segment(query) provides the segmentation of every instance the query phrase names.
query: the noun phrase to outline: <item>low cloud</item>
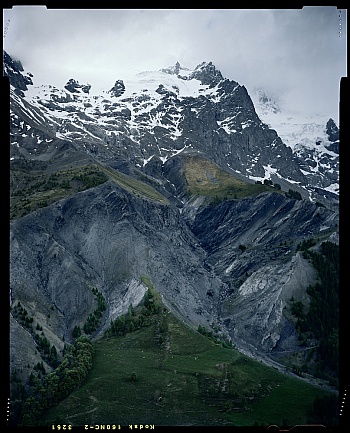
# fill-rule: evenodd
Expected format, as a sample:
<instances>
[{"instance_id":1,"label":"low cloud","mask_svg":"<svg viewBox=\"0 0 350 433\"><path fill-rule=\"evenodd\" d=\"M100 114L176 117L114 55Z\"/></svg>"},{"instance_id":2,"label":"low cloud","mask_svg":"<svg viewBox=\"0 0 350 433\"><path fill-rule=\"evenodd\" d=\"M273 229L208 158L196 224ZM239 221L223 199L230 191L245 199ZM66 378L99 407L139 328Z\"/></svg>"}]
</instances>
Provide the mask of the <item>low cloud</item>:
<instances>
[{"instance_id":1,"label":"low cloud","mask_svg":"<svg viewBox=\"0 0 350 433\"><path fill-rule=\"evenodd\" d=\"M10 20L8 32L4 41L4 49L21 60L25 68L33 73L35 78L61 86L71 77L84 81L106 83L105 88L109 87L129 69L144 70L156 70L180 62L183 66L193 68L203 61L212 61L225 77L237 81L251 91L256 87L264 88L278 96L290 109L308 112L329 110L332 115L337 112L340 77L346 75L346 11L339 12L335 7L312 7L290 10L262 10L210 9L196 10L158 9L130 10L124 9L56 10L30 6L5 10L4 19ZM340 13L343 37L339 37Z\"/></svg>"}]
</instances>

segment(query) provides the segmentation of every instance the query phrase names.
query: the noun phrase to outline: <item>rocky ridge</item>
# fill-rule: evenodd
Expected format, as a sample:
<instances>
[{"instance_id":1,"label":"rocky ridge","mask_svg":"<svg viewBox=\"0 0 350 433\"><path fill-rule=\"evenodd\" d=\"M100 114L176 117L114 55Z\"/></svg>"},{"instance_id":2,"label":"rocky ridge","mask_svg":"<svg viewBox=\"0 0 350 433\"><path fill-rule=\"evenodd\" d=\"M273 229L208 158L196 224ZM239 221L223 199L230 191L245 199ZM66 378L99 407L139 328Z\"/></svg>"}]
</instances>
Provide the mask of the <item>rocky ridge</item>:
<instances>
[{"instance_id":1,"label":"rocky ridge","mask_svg":"<svg viewBox=\"0 0 350 433\"><path fill-rule=\"evenodd\" d=\"M94 308L93 286L106 298L107 309L96 335L100 334L112 319L126 312L130 304L137 305L147 289L142 282L142 276L148 276L168 307L190 326L216 327L239 347L272 358L274 350L298 349L298 343L293 324L285 313L290 310L290 296L307 301L306 287L318 278L313 269L297 250L297 243L311 237L317 240L316 248L324 240L331 239L337 243L338 213L326 200L327 206L314 202L319 195L308 197L316 188L302 172L291 147L286 146L277 133L260 120L246 89L235 82L223 78L211 63L202 63L193 72L178 65L156 73L143 73L136 83L119 80L104 95L93 95L91 87L71 79L65 89L35 88L24 90L24 97L16 91L17 79L11 80L11 118L11 194L29 194L31 187L37 195L45 193L34 181L23 187L27 178L53 175L48 197L53 201L12 220L10 238L11 261L10 288L11 305L22 304L59 350L71 339L75 325L82 325ZM229 191L219 200L205 194L206 188L226 188L218 174L220 170L233 179L231 185L255 185L256 180L273 179L285 189L292 188L303 192L304 200L297 200L267 186L259 193L246 188ZM19 354L19 345L11 345L11 362L18 367L33 362L36 344L13 317L11 328L11 342L25 338L27 354ZM105 181L74 193L69 189L83 178L80 169L91 164L106 175ZM192 172L192 182L203 189L201 194L191 194L189 188L188 163L196 159L196 172ZM59 199L53 198L61 184L67 190ZM78 170L76 178L62 178L70 170ZM331 123L329 133L337 133Z\"/></svg>"},{"instance_id":2,"label":"rocky ridge","mask_svg":"<svg viewBox=\"0 0 350 433\"><path fill-rule=\"evenodd\" d=\"M278 101L267 92L257 88L252 94L255 106L260 118L272 128L276 129L283 142L292 149L293 155L303 173L307 180L306 188L314 191L318 193L320 198L325 197L329 201L338 202L339 184L339 129L336 125L333 119L323 115L302 116L281 109Z\"/></svg>"},{"instance_id":3,"label":"rocky ridge","mask_svg":"<svg viewBox=\"0 0 350 433\"><path fill-rule=\"evenodd\" d=\"M303 132L294 131L301 139L298 145L291 146L288 140L283 142L277 132L258 117L255 107L246 88L234 81L224 78L211 62L203 62L192 71L181 67L179 63L174 66L155 72L140 73L126 80L118 79L112 88L102 94L94 94L92 86L70 79L62 90L51 86L32 86L27 90L25 100L29 102L47 118L54 127L56 138L72 140L86 151L111 164L113 159L122 155L136 166L142 168L146 166L152 158L159 158L163 163L169 158L179 153L195 152L205 155L224 169L243 176L253 182L268 179L281 184L283 190L293 187L314 200L324 200L323 195L333 193L332 199L337 202L338 151L339 143L326 141L320 146L303 144ZM12 149L14 158L18 154L18 149ZM268 97L260 95L260 101ZM273 110L278 114L275 103Z\"/></svg>"}]
</instances>

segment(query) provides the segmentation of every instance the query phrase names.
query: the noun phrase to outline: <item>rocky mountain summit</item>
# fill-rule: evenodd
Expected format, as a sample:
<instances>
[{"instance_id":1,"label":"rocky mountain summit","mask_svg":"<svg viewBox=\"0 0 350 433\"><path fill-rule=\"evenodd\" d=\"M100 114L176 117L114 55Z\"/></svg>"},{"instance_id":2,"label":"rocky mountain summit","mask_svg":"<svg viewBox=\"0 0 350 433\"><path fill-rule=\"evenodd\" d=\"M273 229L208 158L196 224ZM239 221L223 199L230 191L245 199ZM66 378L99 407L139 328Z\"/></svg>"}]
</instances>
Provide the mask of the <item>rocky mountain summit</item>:
<instances>
[{"instance_id":1,"label":"rocky mountain summit","mask_svg":"<svg viewBox=\"0 0 350 433\"><path fill-rule=\"evenodd\" d=\"M203 62L192 71L181 67L179 63L172 67L155 72L143 72L127 80L117 79L112 87L101 95L95 95L91 86L72 79L61 90L51 86L31 87L25 99L40 111L54 126L56 137L80 142L86 149L106 161L110 161L117 155L122 154L136 166L143 167L153 158L158 158L163 162L179 152L194 152L204 154L223 168L253 181L271 180L281 183L283 189L288 190L291 184L302 193L309 194L315 200L323 200L324 196L334 192L332 198L336 202L339 142L316 138L311 146L304 142L304 132L294 131L301 140L297 145L284 142L276 132L259 118L247 89L234 81L225 79L212 63ZM268 98L261 93L260 98L266 109ZM269 109L278 113L275 103L272 107L270 98ZM17 84L12 80L14 89Z\"/></svg>"},{"instance_id":2,"label":"rocky mountain summit","mask_svg":"<svg viewBox=\"0 0 350 433\"><path fill-rule=\"evenodd\" d=\"M33 84L32 77L32 73L25 74L23 67L20 61L12 59L5 51L4 53L4 75L8 77L12 84L14 90L18 95L24 96L23 90L24 91L28 90L28 86Z\"/></svg>"},{"instance_id":3,"label":"rocky mountain summit","mask_svg":"<svg viewBox=\"0 0 350 433\"><path fill-rule=\"evenodd\" d=\"M120 77L101 94L95 94L93 86L70 78L62 90L52 86L36 86L22 75L21 64L5 54L5 71L11 86L10 115L11 256L10 271L11 332L11 364L26 378L25 366L47 359L38 352L35 332L21 322L14 311L18 303L43 332L50 343L61 354L65 344L71 342L74 329L83 326L95 307L95 292L101 293L106 303L106 310L92 337L97 338L114 319L140 303L147 289L143 276L150 279L167 307L191 327L215 328L245 352L272 358L274 351L298 351L300 347L291 310L292 300L308 302L307 287L317 281L317 273L297 246L311 237L315 251L326 240L338 243L337 193L326 194L327 181L338 182L336 172L326 168L326 162L318 160L317 170L311 160L316 154L310 150L310 161L302 159L296 148L286 144L278 134L260 119L246 88L231 80L225 79L212 63L201 63L193 71L177 65L154 72L144 72L132 77ZM329 121L326 131L330 140L337 138L337 126ZM334 162L335 146L327 152ZM329 147L328 142L314 146Z\"/></svg>"},{"instance_id":4,"label":"rocky mountain summit","mask_svg":"<svg viewBox=\"0 0 350 433\"><path fill-rule=\"evenodd\" d=\"M338 202L339 186L339 129L336 125L333 119L323 115L314 115L302 116L286 111L280 107L279 102L270 94L260 89L256 89L252 94L255 105L260 118L277 131L283 142L292 150L294 158L297 162L300 169L305 176L307 184L305 185L308 190L316 193L319 197L327 197L328 201Z\"/></svg>"}]
</instances>

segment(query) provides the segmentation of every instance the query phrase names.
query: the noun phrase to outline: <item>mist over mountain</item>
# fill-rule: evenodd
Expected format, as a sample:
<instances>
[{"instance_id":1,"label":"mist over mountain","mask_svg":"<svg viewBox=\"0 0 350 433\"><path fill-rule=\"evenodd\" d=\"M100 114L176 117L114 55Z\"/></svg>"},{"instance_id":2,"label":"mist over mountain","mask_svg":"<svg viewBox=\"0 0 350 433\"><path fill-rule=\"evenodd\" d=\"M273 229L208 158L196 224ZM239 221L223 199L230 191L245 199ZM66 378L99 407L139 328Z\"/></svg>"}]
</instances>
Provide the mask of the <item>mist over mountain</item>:
<instances>
[{"instance_id":1,"label":"mist over mountain","mask_svg":"<svg viewBox=\"0 0 350 433\"><path fill-rule=\"evenodd\" d=\"M299 338L292 302L310 303L308 287L318 281L317 270L302 252L301 243L311 239L310 248L318 254L324 241L338 244L339 164L339 130L333 119L325 118L299 119L283 112L276 100L262 89L251 92L237 82L224 78L213 62L202 62L193 71L177 63L159 70L118 77L101 92L88 83L81 83L71 76L63 88L42 85L26 72L20 63L4 52L4 72L10 82L10 240L11 368L18 370L23 381L27 381L31 370L23 367L44 361L47 371L53 368L50 358L39 351L35 327L42 328L46 338L61 358L65 345L73 341L73 332L76 327L82 328L96 307L95 289L105 298L106 310L91 337L98 338L113 320L141 302L147 290L143 276L149 278L169 309L191 327L214 327L240 350L283 369L289 352L303 352L316 343L310 339L303 348ZM26 326L14 312L19 303L32 320L33 327Z\"/></svg>"},{"instance_id":2,"label":"mist over mountain","mask_svg":"<svg viewBox=\"0 0 350 433\"><path fill-rule=\"evenodd\" d=\"M323 194L329 197L339 193L339 129L332 118L318 114L306 116L280 108L279 104L274 97L260 89L256 89L253 93L253 99L260 118L277 131L283 142L292 149L295 158L298 162L300 168L303 173L308 179L312 178L318 192L322 193L319 188L324 189Z\"/></svg>"}]
</instances>

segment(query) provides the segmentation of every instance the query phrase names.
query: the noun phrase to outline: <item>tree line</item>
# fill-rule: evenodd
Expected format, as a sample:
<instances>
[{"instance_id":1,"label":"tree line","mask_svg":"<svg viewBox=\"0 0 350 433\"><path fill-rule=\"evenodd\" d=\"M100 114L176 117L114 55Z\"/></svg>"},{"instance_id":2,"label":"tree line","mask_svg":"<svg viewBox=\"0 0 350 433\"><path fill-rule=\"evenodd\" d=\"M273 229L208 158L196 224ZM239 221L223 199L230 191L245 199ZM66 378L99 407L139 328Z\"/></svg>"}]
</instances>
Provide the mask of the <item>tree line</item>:
<instances>
[{"instance_id":1,"label":"tree line","mask_svg":"<svg viewBox=\"0 0 350 433\"><path fill-rule=\"evenodd\" d=\"M33 425L44 410L55 405L73 391L83 380L92 365L92 346L87 336L83 335L79 326L75 327L72 334L74 341L73 345L65 345L61 360L55 345L51 344L43 332L43 328L38 321L35 326L34 319L28 313L25 307L18 301L11 309L12 314L19 324L26 328L33 338L42 361L36 364L26 383L22 383L17 370L13 370L10 375L11 393L11 406L10 421L11 425ZM86 334L92 333L98 326L106 305L103 295L96 288L92 288L97 305L96 309L89 316L83 327ZM54 370L50 373L46 374L43 360Z\"/></svg>"},{"instance_id":2,"label":"tree line","mask_svg":"<svg viewBox=\"0 0 350 433\"><path fill-rule=\"evenodd\" d=\"M97 329L100 324L101 319L103 315L103 313L106 309L106 303L103 294L99 292L97 288L93 287L92 291L95 296L95 300L97 301L97 306L93 312L89 314L89 315L83 326L83 330L86 335L90 335ZM74 339L82 335L82 330L80 326L76 325L72 332L72 336Z\"/></svg>"},{"instance_id":3,"label":"tree line","mask_svg":"<svg viewBox=\"0 0 350 433\"><path fill-rule=\"evenodd\" d=\"M40 415L47 409L56 405L65 398L73 391L78 388L86 376L92 366L93 352L93 346L90 340L85 336L79 336L72 345L66 346L64 355L61 363L55 370L41 378L41 379L33 374L31 375L28 389L21 388L21 394L16 396L17 398L11 400L10 425L17 426L27 426L40 425ZM44 367L40 364L38 368L42 369ZM16 378L11 379L16 381Z\"/></svg>"},{"instance_id":4,"label":"tree line","mask_svg":"<svg viewBox=\"0 0 350 433\"><path fill-rule=\"evenodd\" d=\"M301 193L295 190L289 189L288 192L285 192L286 197L289 198L297 200L302 200L302 196Z\"/></svg>"},{"instance_id":5,"label":"tree line","mask_svg":"<svg viewBox=\"0 0 350 433\"><path fill-rule=\"evenodd\" d=\"M307 312L305 312L304 305L299 301L294 303L291 311L298 318L296 326L301 340L314 338L318 341L317 350L317 375L321 377L327 377L337 381L339 372L339 247L335 244L329 241L323 242L320 248L320 252L308 249L314 243L305 241L300 247L304 257L311 261L318 273L319 279L315 284L308 287L307 292L310 297L310 304Z\"/></svg>"},{"instance_id":6,"label":"tree line","mask_svg":"<svg viewBox=\"0 0 350 433\"><path fill-rule=\"evenodd\" d=\"M264 179L264 181L263 182L259 180L258 180L254 183L259 184L264 184L264 185L273 187L279 190L281 190L281 185L277 183L274 183L272 180L268 179Z\"/></svg>"},{"instance_id":7,"label":"tree line","mask_svg":"<svg viewBox=\"0 0 350 433\"><path fill-rule=\"evenodd\" d=\"M149 287L145 294L143 301L143 306L137 311L130 304L127 314L117 317L116 319L111 321L110 327L105 331L105 336L109 337L112 336L125 336L129 332L133 332L143 327L148 326L153 322L151 316L158 314L161 310L161 304L157 298L153 289Z\"/></svg>"},{"instance_id":8,"label":"tree line","mask_svg":"<svg viewBox=\"0 0 350 433\"><path fill-rule=\"evenodd\" d=\"M34 318L29 315L25 307L21 305L19 300L18 303L11 308L12 315L18 322L21 325L29 331L37 345L38 350L43 360L49 365L53 368L57 368L59 361L58 353L55 346L50 344L43 331L43 328L38 321L35 328L33 326Z\"/></svg>"}]
</instances>

